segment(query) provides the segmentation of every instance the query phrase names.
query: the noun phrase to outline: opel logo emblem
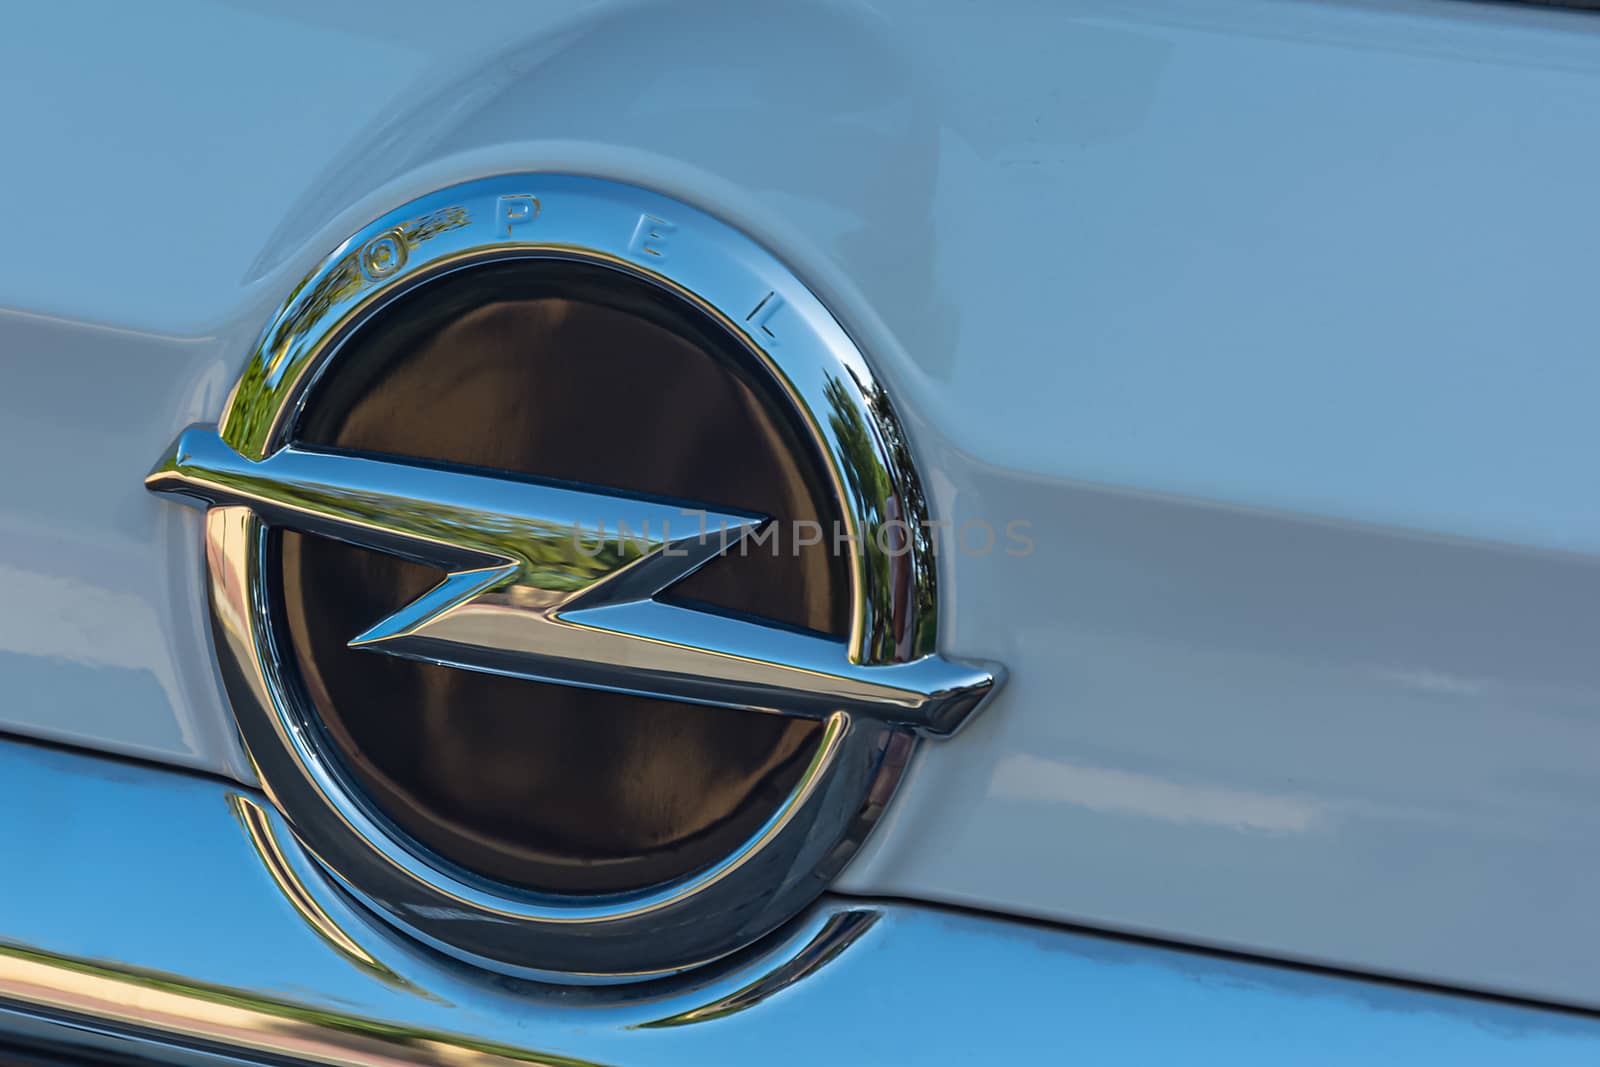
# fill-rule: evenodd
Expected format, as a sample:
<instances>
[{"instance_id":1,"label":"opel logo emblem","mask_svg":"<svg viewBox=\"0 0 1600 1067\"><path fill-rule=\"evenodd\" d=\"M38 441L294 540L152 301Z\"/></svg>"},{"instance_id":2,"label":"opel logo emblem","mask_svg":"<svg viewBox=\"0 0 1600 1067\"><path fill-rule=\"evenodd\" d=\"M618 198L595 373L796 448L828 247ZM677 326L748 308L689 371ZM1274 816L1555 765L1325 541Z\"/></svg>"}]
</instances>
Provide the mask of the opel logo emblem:
<instances>
[{"instance_id":1,"label":"opel logo emblem","mask_svg":"<svg viewBox=\"0 0 1600 1067\"><path fill-rule=\"evenodd\" d=\"M888 395L840 324L772 254L708 214L643 189L588 177L532 174L489 178L438 191L394 210L345 242L304 280L265 331L217 423L184 429L147 479L149 489L206 509L207 567L217 650L246 743L267 787L308 849L354 893L399 927L458 957L510 973L556 979L619 980L680 971L742 947L805 907L852 854L879 813L916 739L952 735L995 688L996 668L949 659L938 652L936 556L923 538L928 509ZM834 538L846 557L848 633L825 634L674 600L672 588L712 562L772 536L774 518L713 499L661 500L611 486L334 449L300 440L297 420L307 397L377 314L398 298L425 299L435 279L518 260L598 269L651 289L718 324L819 458L843 525ZM764 824L719 861L667 884L599 896L507 886L434 856L394 824L335 759L286 654L267 547L273 530L310 534L438 570L438 582L344 637L350 648L457 670L820 722L819 741L802 775Z\"/></svg>"}]
</instances>

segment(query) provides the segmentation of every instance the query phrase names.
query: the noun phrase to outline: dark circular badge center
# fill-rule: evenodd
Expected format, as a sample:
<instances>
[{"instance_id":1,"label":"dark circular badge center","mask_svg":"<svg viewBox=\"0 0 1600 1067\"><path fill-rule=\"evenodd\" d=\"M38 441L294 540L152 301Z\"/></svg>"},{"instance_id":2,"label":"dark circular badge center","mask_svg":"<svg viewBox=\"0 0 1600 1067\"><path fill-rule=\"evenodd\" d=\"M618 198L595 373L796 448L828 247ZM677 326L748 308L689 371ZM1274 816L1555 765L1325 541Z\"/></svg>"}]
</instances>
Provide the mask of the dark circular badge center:
<instances>
[{"instance_id":1,"label":"dark circular badge center","mask_svg":"<svg viewBox=\"0 0 1600 1067\"><path fill-rule=\"evenodd\" d=\"M648 282L609 268L555 260L515 260L467 268L423 284L378 313L341 347L329 371L313 385L292 436L300 444L517 473L767 515L778 521L777 540L714 560L667 596L840 636L847 630L848 590L843 562L823 543L794 549L795 523L811 521L830 531L838 516L820 461L754 358L710 316ZM427 851L485 878L542 892L593 896L638 890L690 876L736 850L786 799L814 753L817 723L515 679L351 649L346 642L439 581L443 573L334 541L284 530L269 561L284 645L336 761L387 820Z\"/></svg>"}]
</instances>

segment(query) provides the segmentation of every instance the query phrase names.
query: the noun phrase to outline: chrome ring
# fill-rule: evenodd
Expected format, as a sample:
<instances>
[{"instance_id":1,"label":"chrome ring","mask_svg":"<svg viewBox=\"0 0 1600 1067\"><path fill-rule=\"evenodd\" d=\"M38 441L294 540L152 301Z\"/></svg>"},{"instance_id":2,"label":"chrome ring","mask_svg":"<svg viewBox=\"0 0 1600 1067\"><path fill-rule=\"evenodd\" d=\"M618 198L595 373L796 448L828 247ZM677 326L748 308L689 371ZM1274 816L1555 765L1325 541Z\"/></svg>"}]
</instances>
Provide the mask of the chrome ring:
<instances>
[{"instance_id":1,"label":"chrome ring","mask_svg":"<svg viewBox=\"0 0 1600 1067\"><path fill-rule=\"evenodd\" d=\"M586 177L522 173L473 181L429 194L376 220L336 249L295 290L264 333L218 424L222 439L247 460L261 460L289 442L306 394L347 338L398 295L442 274L495 259L569 258L628 272L699 306L739 340L781 394L822 455L851 540L849 657L862 666L909 663L934 653L937 598L931 542L914 536L910 551L891 552L879 533L888 521L927 533L926 506L889 400L842 327L788 269L749 238L701 211L642 189ZM792 793L762 828L716 866L661 888L603 898L570 898L529 893L452 870L395 830L348 780L321 740L314 713L299 697L273 629L266 575L267 526L246 506L217 506L207 513L207 556L217 652L249 752L272 799L313 854L356 895L417 938L462 959L513 974L564 981L623 981L677 972L732 952L773 929L816 897L857 848L889 798L913 747L911 729L836 712L827 717L816 755Z\"/></svg>"}]
</instances>

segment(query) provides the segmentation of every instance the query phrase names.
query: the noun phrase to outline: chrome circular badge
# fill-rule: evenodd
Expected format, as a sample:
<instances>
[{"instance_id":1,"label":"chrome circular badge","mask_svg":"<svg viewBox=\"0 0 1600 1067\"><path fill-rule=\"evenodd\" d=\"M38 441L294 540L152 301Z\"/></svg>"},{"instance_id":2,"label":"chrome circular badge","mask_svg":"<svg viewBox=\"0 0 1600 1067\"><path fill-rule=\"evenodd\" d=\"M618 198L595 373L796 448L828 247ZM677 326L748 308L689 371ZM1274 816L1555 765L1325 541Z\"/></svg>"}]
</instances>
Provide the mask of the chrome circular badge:
<instances>
[{"instance_id":1,"label":"chrome circular badge","mask_svg":"<svg viewBox=\"0 0 1600 1067\"><path fill-rule=\"evenodd\" d=\"M704 213L648 191L594 178L533 174L488 178L439 191L391 212L348 240L299 285L263 335L217 424L184 430L146 484L207 508L206 553L217 656L247 745L267 789L311 853L356 895L403 930L457 957L510 973L553 979L619 981L681 971L741 948L795 914L827 886L880 815L918 736L950 735L995 687L994 670L938 656L933 532L905 439L885 393L842 328L791 272L748 238Z\"/></svg>"}]
</instances>

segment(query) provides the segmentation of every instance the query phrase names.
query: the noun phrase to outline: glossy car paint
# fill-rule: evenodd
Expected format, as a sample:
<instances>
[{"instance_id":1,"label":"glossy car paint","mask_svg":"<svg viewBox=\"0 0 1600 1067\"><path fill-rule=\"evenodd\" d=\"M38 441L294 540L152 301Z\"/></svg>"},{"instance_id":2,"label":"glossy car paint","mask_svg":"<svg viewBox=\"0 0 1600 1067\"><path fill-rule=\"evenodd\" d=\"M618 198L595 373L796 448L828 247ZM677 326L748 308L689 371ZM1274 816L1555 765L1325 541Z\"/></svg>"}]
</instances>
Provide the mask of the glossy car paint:
<instances>
[{"instance_id":1,"label":"glossy car paint","mask_svg":"<svg viewBox=\"0 0 1600 1067\"><path fill-rule=\"evenodd\" d=\"M332 887L259 795L209 780L0 740L0 803L47 800L53 823L0 823L0 849L38 858L34 878L0 882L0 901L13 918L0 938L0 1033L22 1032L54 1043L130 1051L130 1040L157 1026L165 1038L159 1063L186 1048L375 1067L420 1063L477 1067L692 1064L919 1064L937 1067L1013 1061L1153 1064L1330 1065L1360 1062L1550 1065L1593 1064L1600 1021L1588 1016L1302 971L903 903L825 898L764 946L706 974L629 989L554 989L458 967L391 931ZM81 848L119 872L111 909L104 884L81 878ZM93 1028L62 1023L74 1013L97 1019Z\"/></svg>"},{"instance_id":2,"label":"glossy car paint","mask_svg":"<svg viewBox=\"0 0 1600 1067\"><path fill-rule=\"evenodd\" d=\"M0 118L8 151L0 299L0 724L15 731L251 778L212 670L195 517L146 497L140 478L183 424L213 420L257 333L290 286L346 234L405 200L454 181L527 168L591 173L658 188L739 226L793 266L868 351L908 424L938 518L1030 523L1031 555L946 551L942 617L945 647L1007 664L1012 680L980 722L917 762L886 820L840 889L953 903L1572 1004L1600 1005L1600 655L1600 510L1594 500L1593 260L1600 238L1592 192L1600 140L1600 20L1585 14L1461 3L1246 0L979 5L909 2L872 5L483 5L468 17L435 4L173 4L161 18L115 3L30 5L0 37Z\"/></svg>"}]
</instances>

